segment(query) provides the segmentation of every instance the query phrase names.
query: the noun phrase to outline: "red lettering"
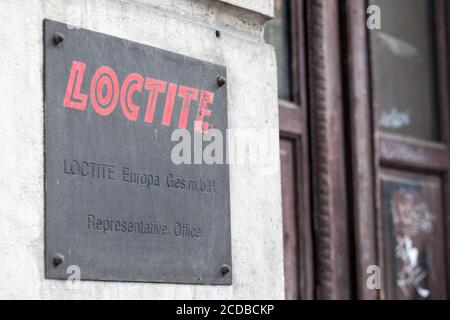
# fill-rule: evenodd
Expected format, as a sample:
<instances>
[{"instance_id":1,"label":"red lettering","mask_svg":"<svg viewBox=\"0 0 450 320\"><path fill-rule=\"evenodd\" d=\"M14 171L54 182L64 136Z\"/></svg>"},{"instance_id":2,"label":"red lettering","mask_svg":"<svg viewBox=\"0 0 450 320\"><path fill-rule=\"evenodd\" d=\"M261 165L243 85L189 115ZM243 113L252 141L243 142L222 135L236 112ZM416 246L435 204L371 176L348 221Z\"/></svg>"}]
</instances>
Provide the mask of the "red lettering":
<instances>
[{"instance_id":1,"label":"red lettering","mask_svg":"<svg viewBox=\"0 0 450 320\"><path fill-rule=\"evenodd\" d=\"M117 76L113 69L107 66L102 66L95 72L91 82L90 93L91 102L94 109L99 115L106 116L113 112L117 104L119 97L119 84ZM104 88L106 85L106 94L103 96Z\"/></svg>"},{"instance_id":2,"label":"red lettering","mask_svg":"<svg viewBox=\"0 0 450 320\"><path fill-rule=\"evenodd\" d=\"M126 118L131 121L137 121L139 114L139 107L133 101L133 94L137 91L141 92L143 84L144 78L139 74L135 73L131 73L124 79L121 90L121 94L120 98L121 106L123 112Z\"/></svg>"},{"instance_id":3,"label":"red lettering","mask_svg":"<svg viewBox=\"0 0 450 320\"><path fill-rule=\"evenodd\" d=\"M164 81L159 80L151 78L146 78L145 85L145 89L149 90L148 103L146 113L144 120L145 121L151 123L153 122L154 115L156 107L157 101L157 100L159 93L164 93L166 90L166 82Z\"/></svg>"},{"instance_id":4,"label":"red lettering","mask_svg":"<svg viewBox=\"0 0 450 320\"><path fill-rule=\"evenodd\" d=\"M177 87L177 85L173 83L169 83L165 106L162 121L162 125L167 126L169 127L171 123L171 120L175 98Z\"/></svg>"},{"instance_id":5,"label":"red lettering","mask_svg":"<svg viewBox=\"0 0 450 320\"><path fill-rule=\"evenodd\" d=\"M179 122L179 128L186 128L188 117L190 104L192 100L197 100L198 96L198 89L193 88L185 86L180 86L178 95L183 98L182 109L181 107Z\"/></svg>"},{"instance_id":6,"label":"red lettering","mask_svg":"<svg viewBox=\"0 0 450 320\"><path fill-rule=\"evenodd\" d=\"M81 88L86 66L84 62L77 61L73 61L66 89L65 97L63 103L64 107L82 110L86 110L87 98L87 94L81 94ZM79 101L73 101L77 99Z\"/></svg>"},{"instance_id":7,"label":"red lettering","mask_svg":"<svg viewBox=\"0 0 450 320\"><path fill-rule=\"evenodd\" d=\"M210 92L206 91L201 91L198 107L198 111L197 116L195 123L194 128L195 131L202 132L202 130L206 132L207 131L209 127L209 123L203 120L205 116L210 116L212 112L210 109L207 109L207 105L213 103L214 99L214 94Z\"/></svg>"},{"instance_id":8,"label":"red lettering","mask_svg":"<svg viewBox=\"0 0 450 320\"><path fill-rule=\"evenodd\" d=\"M198 101L197 112L195 116L194 130L200 132L207 132L211 124L204 119L211 116L212 110L208 108L214 101L214 93L196 88L172 83L148 77L144 78L140 73L131 73L126 76L120 87L118 77L115 71L109 66L102 66L94 72L90 84L89 97L93 109L101 116L107 116L113 113L120 99L121 109L126 119L133 122L138 120L140 111L143 106L136 104L133 98L136 92L142 93L143 88L148 91L148 99L145 113L144 122L153 123L158 102L158 98L161 93L167 93L161 122L162 126L170 127L172 119L174 105L178 95L181 99L181 106L179 117L178 128L186 128L189 118L193 118L192 111L190 116L190 108L193 101ZM87 106L88 94L81 93L82 86L86 69L86 62L73 60L70 70L63 103L63 107L85 111Z\"/></svg>"}]
</instances>

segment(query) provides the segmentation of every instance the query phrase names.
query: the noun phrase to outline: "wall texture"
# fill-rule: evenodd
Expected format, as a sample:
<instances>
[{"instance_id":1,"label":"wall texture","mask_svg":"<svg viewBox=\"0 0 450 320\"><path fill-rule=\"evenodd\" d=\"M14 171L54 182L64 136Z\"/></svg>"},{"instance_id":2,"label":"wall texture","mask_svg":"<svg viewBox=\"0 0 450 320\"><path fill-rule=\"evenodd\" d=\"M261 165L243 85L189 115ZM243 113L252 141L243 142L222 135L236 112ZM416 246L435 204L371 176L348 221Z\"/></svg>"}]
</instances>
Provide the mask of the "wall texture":
<instances>
[{"instance_id":1,"label":"wall texture","mask_svg":"<svg viewBox=\"0 0 450 320\"><path fill-rule=\"evenodd\" d=\"M55 298L134 299L235 299L269 298L282 299L284 295L281 207L279 168L276 63L273 49L262 41L262 26L273 13L273 0L256 1L230 0L219 1L209 0L192 1L183 0L1 0L0 6L0 90L3 100L0 109L0 298L12 298L51 299ZM44 275L44 246L43 129L43 18L60 21L227 66L229 128L248 128L273 129L265 140L271 147L266 160L276 166L269 175L260 170L249 170L248 165L232 165L230 169L233 267L233 286L204 286L83 281L79 288L69 289L65 281L45 280ZM221 30L221 38L216 38L216 29ZM237 150L232 146L230 150L231 156Z\"/></svg>"}]
</instances>

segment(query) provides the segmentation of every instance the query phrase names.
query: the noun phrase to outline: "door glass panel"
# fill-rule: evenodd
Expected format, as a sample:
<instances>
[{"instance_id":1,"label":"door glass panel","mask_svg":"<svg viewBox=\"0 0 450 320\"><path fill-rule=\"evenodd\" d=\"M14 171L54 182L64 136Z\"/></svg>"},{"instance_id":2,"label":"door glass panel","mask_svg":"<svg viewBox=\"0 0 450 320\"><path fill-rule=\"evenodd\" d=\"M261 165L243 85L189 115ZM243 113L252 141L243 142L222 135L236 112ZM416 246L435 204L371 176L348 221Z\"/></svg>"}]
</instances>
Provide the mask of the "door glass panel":
<instances>
[{"instance_id":1,"label":"door glass panel","mask_svg":"<svg viewBox=\"0 0 450 320\"><path fill-rule=\"evenodd\" d=\"M438 109L436 82L436 72L434 28L434 1L426 0L372 0L371 3L379 6L381 10L381 29L370 31L370 35L374 92L374 102L378 112L378 126L382 131L429 140L439 140Z\"/></svg>"},{"instance_id":2,"label":"door glass panel","mask_svg":"<svg viewBox=\"0 0 450 320\"><path fill-rule=\"evenodd\" d=\"M392 174L382 175L382 186L384 225L386 244L386 267L383 271L386 287L385 285L386 298L391 299L412 300L441 299L445 298L445 282L442 277L445 273L442 262L444 261L442 203L442 184L438 177L424 175L408 174L397 172Z\"/></svg>"},{"instance_id":3,"label":"door glass panel","mask_svg":"<svg viewBox=\"0 0 450 320\"><path fill-rule=\"evenodd\" d=\"M289 15L288 0L275 0L275 15L274 19L267 23L265 27L264 35L266 42L274 46L276 51L278 70L278 90L280 99L291 100L291 89L290 58L290 45L289 41L290 37L289 26Z\"/></svg>"}]
</instances>

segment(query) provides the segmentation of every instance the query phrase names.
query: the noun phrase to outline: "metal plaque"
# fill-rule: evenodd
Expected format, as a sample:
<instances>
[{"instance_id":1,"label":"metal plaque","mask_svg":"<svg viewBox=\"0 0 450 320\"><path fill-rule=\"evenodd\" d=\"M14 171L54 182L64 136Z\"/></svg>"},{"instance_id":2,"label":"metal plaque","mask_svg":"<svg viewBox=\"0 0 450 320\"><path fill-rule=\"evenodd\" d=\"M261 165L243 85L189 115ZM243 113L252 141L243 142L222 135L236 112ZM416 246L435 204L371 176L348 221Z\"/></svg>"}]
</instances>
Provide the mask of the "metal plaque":
<instances>
[{"instance_id":1,"label":"metal plaque","mask_svg":"<svg viewBox=\"0 0 450 320\"><path fill-rule=\"evenodd\" d=\"M171 156L180 145L191 140L191 144L213 131L222 133L224 140L227 127L226 67L122 39L52 21L44 20L45 133L45 244L46 278L65 279L77 272L82 280L100 280L210 284L231 284L231 255L229 170L227 164L209 164L193 159L191 164L173 162ZM189 135L174 135L178 128ZM186 148L178 156L190 156Z\"/></svg>"}]
</instances>

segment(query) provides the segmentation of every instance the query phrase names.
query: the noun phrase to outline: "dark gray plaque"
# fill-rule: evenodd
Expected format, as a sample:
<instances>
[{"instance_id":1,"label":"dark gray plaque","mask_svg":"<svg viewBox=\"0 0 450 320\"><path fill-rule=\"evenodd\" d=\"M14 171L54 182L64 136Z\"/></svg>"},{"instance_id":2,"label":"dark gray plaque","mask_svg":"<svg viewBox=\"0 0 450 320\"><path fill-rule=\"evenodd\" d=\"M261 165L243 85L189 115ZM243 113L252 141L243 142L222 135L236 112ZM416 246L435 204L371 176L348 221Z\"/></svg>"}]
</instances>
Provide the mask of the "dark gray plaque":
<instances>
[{"instance_id":1,"label":"dark gray plaque","mask_svg":"<svg viewBox=\"0 0 450 320\"><path fill-rule=\"evenodd\" d=\"M190 133L216 128L225 133L227 122L226 84L218 80L218 76L226 78L225 67L110 36L46 20L44 24L45 84L45 236L46 278L67 279L73 265L80 267L81 279L206 284L231 284L231 261L229 171L227 165L187 164L175 165L171 160L171 150L178 142L170 141L173 130L185 126ZM201 125L195 128L196 119Z\"/></svg>"}]
</instances>

